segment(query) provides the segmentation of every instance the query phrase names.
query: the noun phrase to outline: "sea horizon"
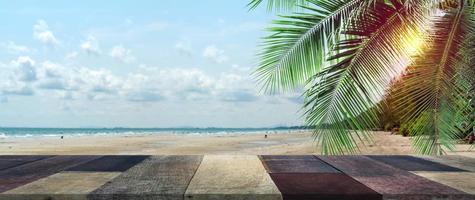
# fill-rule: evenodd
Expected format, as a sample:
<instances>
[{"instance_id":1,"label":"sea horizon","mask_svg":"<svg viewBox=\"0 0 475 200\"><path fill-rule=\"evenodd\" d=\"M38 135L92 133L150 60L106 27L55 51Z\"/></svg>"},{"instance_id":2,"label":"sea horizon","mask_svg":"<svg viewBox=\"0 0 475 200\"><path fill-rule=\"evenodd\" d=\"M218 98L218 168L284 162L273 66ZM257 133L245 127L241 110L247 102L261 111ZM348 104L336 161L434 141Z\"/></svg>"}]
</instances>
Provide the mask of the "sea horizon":
<instances>
[{"instance_id":1,"label":"sea horizon","mask_svg":"<svg viewBox=\"0 0 475 200\"><path fill-rule=\"evenodd\" d=\"M140 135L163 134L190 135L219 135L240 134L281 133L307 130L309 127L299 126L278 126L274 127L250 127L246 128L234 127L170 127L166 128L160 127L146 127L142 128L134 127L0 127L0 138L13 137L29 137L46 136L50 137L71 136L83 136L106 135Z\"/></svg>"}]
</instances>

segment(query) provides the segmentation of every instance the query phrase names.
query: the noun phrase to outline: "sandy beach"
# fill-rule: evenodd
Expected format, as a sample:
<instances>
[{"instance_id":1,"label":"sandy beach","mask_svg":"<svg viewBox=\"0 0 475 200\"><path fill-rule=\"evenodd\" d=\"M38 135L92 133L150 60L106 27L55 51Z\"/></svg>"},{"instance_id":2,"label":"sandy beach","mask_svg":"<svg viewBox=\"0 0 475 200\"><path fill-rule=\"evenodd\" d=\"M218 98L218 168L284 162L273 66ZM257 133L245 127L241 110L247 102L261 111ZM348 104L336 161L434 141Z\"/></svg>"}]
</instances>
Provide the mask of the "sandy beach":
<instances>
[{"instance_id":1,"label":"sandy beach","mask_svg":"<svg viewBox=\"0 0 475 200\"><path fill-rule=\"evenodd\" d=\"M316 148L310 133L306 132L295 132L293 133L280 133L268 134L268 138L264 138L264 133L260 134L207 135L178 135L174 134L118 135L76 136L65 136L63 140L58 137L14 137L0 138L0 154L6 155L8 154L13 155L26 154L30 155L49 154L67 155L102 154L116 154L120 155L135 154L160 155L158 154L181 155L204 154L244 154L255 155L259 154L263 155L268 154L318 154L320 151ZM387 132L374 132L374 142L361 149L361 154L414 154L412 150L410 138L397 135L392 135ZM475 156L475 150L468 145L461 144L456 146L456 151L447 153L452 154Z\"/></svg>"}]
</instances>

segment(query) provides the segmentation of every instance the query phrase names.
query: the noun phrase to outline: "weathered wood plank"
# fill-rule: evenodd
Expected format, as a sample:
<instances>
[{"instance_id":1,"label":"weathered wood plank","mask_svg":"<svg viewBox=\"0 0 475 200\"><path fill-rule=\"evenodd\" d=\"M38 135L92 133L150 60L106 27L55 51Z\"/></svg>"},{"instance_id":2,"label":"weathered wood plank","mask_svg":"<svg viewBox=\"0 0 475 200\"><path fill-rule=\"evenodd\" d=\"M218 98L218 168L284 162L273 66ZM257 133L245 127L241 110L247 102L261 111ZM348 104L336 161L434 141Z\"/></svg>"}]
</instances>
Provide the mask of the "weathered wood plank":
<instances>
[{"instance_id":1,"label":"weathered wood plank","mask_svg":"<svg viewBox=\"0 0 475 200\"><path fill-rule=\"evenodd\" d=\"M99 156L56 156L44 159L22 165L4 170L0 171L0 193L37 180L41 178L46 177L59 172L63 170L86 162L99 158Z\"/></svg>"},{"instance_id":2,"label":"weathered wood plank","mask_svg":"<svg viewBox=\"0 0 475 200\"><path fill-rule=\"evenodd\" d=\"M139 163L150 156L140 156L132 155L134 156L122 155L107 155L109 156L104 156L98 159L96 159L86 163L72 167L64 171L85 171L94 172L121 172L125 171Z\"/></svg>"},{"instance_id":3,"label":"weathered wood plank","mask_svg":"<svg viewBox=\"0 0 475 200\"><path fill-rule=\"evenodd\" d=\"M273 155L263 155L259 156L264 165L264 166L269 173L340 173L336 169L312 155L293 156Z\"/></svg>"},{"instance_id":4,"label":"weathered wood plank","mask_svg":"<svg viewBox=\"0 0 475 200\"><path fill-rule=\"evenodd\" d=\"M284 200L307 200L311 199L326 200L378 200L382 199L382 196L376 192L346 175L341 173L272 173L270 175L282 194Z\"/></svg>"},{"instance_id":5,"label":"weathered wood plank","mask_svg":"<svg viewBox=\"0 0 475 200\"><path fill-rule=\"evenodd\" d=\"M24 164L47 158L52 156L31 155L33 156L27 155L3 155L1 156L0 157L0 171L6 169L18 166Z\"/></svg>"},{"instance_id":6,"label":"weathered wood plank","mask_svg":"<svg viewBox=\"0 0 475 200\"><path fill-rule=\"evenodd\" d=\"M471 172L426 172L418 171L416 172L412 172L418 175L426 178L449 186L465 192L468 193L475 195L475 178L475 173Z\"/></svg>"},{"instance_id":7,"label":"weathered wood plank","mask_svg":"<svg viewBox=\"0 0 475 200\"><path fill-rule=\"evenodd\" d=\"M475 158L468 157L464 156L454 155L447 155L443 156L419 156L417 157L435 162L441 163L447 165L458 168L468 171L473 172L475 172Z\"/></svg>"},{"instance_id":8,"label":"weathered wood plank","mask_svg":"<svg viewBox=\"0 0 475 200\"><path fill-rule=\"evenodd\" d=\"M317 156L321 159L328 163L377 192L383 195L383 199L416 199L420 200L445 199L473 199L473 195L468 194L445 185L435 182L400 169L395 168L385 164L363 156Z\"/></svg>"},{"instance_id":9,"label":"weathered wood plank","mask_svg":"<svg viewBox=\"0 0 475 200\"><path fill-rule=\"evenodd\" d=\"M119 172L61 172L38 180L5 192L0 195L1 198L12 200L29 200L60 199L86 200L88 194L102 185L111 180L120 174Z\"/></svg>"},{"instance_id":10,"label":"weathered wood plank","mask_svg":"<svg viewBox=\"0 0 475 200\"><path fill-rule=\"evenodd\" d=\"M216 155L205 156L193 179L191 181L185 195L185 199L237 199L241 200L252 199L268 200L281 199L282 197L279 191L268 174L257 156L239 155L232 156Z\"/></svg>"},{"instance_id":11,"label":"weathered wood plank","mask_svg":"<svg viewBox=\"0 0 475 200\"><path fill-rule=\"evenodd\" d=\"M439 163L426 160L417 157L400 155L388 156L383 156L380 155L376 156L367 156L373 159L403 170L410 171L428 171L451 172L462 172L466 170L453 167Z\"/></svg>"},{"instance_id":12,"label":"weathered wood plank","mask_svg":"<svg viewBox=\"0 0 475 200\"><path fill-rule=\"evenodd\" d=\"M169 200L174 199L183 199L186 189L202 160L202 156L153 156L131 168L116 178L96 190L89 195L88 199L113 199L115 200L122 199L126 200L131 199L165 199Z\"/></svg>"},{"instance_id":13,"label":"weathered wood plank","mask_svg":"<svg viewBox=\"0 0 475 200\"><path fill-rule=\"evenodd\" d=\"M330 165L312 155L292 156L270 155L272 156L260 156L261 160L269 173L272 179L282 194L284 200L305 200L309 199L332 200L378 200L382 198L380 194L372 190L348 176L343 174L339 171Z\"/></svg>"}]
</instances>

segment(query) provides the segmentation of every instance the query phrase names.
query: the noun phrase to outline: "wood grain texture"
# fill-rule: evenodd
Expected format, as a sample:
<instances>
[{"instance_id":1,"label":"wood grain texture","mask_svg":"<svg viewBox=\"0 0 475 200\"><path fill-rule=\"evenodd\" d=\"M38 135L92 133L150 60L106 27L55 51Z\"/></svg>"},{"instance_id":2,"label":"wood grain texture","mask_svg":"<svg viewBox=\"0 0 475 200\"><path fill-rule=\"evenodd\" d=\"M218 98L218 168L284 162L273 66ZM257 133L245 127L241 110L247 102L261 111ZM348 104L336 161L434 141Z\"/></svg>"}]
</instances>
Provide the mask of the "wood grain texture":
<instances>
[{"instance_id":1,"label":"wood grain texture","mask_svg":"<svg viewBox=\"0 0 475 200\"><path fill-rule=\"evenodd\" d=\"M475 172L475 158L465 156L453 155L447 155L443 156L435 156L437 157L431 156L417 156L423 159L448 165L468 171L473 172Z\"/></svg>"},{"instance_id":2,"label":"wood grain texture","mask_svg":"<svg viewBox=\"0 0 475 200\"><path fill-rule=\"evenodd\" d=\"M381 200L382 196L373 190L344 174L340 173L272 173L270 175L282 194L284 200L306 200L310 199L327 200Z\"/></svg>"},{"instance_id":3,"label":"wood grain texture","mask_svg":"<svg viewBox=\"0 0 475 200\"><path fill-rule=\"evenodd\" d=\"M83 200L87 199L87 195L91 192L120 174L120 172L61 172L38 180L16 188L8 191L2 194L1 197L7 198L11 200L34 200L57 199L79 200Z\"/></svg>"},{"instance_id":4,"label":"wood grain texture","mask_svg":"<svg viewBox=\"0 0 475 200\"><path fill-rule=\"evenodd\" d=\"M418 175L429 179L460 190L470 194L475 195L475 173L471 172L426 172L419 171L415 172L412 172Z\"/></svg>"},{"instance_id":5,"label":"wood grain texture","mask_svg":"<svg viewBox=\"0 0 475 200\"><path fill-rule=\"evenodd\" d=\"M257 156L245 155L234 155L230 156L224 155L206 155L203 160L194 177L191 181L186 192L185 199L221 199L232 200L237 199L241 200L254 199L267 200L282 199L281 193L280 193L268 174Z\"/></svg>"},{"instance_id":6,"label":"wood grain texture","mask_svg":"<svg viewBox=\"0 0 475 200\"><path fill-rule=\"evenodd\" d=\"M445 185L424 178L403 170L392 167L388 165L363 156L317 156L321 159L335 167L370 188L383 195L383 199L406 199L411 200L415 199L420 200L445 199L473 199L473 195L468 194Z\"/></svg>"},{"instance_id":7,"label":"wood grain texture","mask_svg":"<svg viewBox=\"0 0 475 200\"><path fill-rule=\"evenodd\" d=\"M375 160L392 166L403 170L410 171L424 171L445 172L463 172L467 170L465 170L439 163L412 156L399 155L391 156L383 156L380 155L376 156L367 156L370 158Z\"/></svg>"},{"instance_id":8,"label":"wood grain texture","mask_svg":"<svg viewBox=\"0 0 475 200\"><path fill-rule=\"evenodd\" d=\"M274 173L340 173L339 171L331 166L312 155L305 155L301 156L297 155L288 156L276 155L263 155L259 156L265 167L268 173Z\"/></svg>"},{"instance_id":9,"label":"wood grain texture","mask_svg":"<svg viewBox=\"0 0 475 200\"><path fill-rule=\"evenodd\" d=\"M83 164L72 167L65 171L76 171L99 172L121 172L125 171L139 163L150 156L141 156L143 155L138 156L132 155L133 156L119 155L108 155L102 157Z\"/></svg>"},{"instance_id":10,"label":"wood grain texture","mask_svg":"<svg viewBox=\"0 0 475 200\"><path fill-rule=\"evenodd\" d=\"M24 164L47 158L52 156L46 156L36 155L32 156L26 155L2 155L4 156L0 156L0 171L6 169L18 166Z\"/></svg>"},{"instance_id":11,"label":"wood grain texture","mask_svg":"<svg viewBox=\"0 0 475 200\"><path fill-rule=\"evenodd\" d=\"M41 178L46 177L59 172L65 169L99 158L101 156L56 156L44 159L29 163L5 170L0 171L0 193L37 180Z\"/></svg>"},{"instance_id":12,"label":"wood grain texture","mask_svg":"<svg viewBox=\"0 0 475 200\"><path fill-rule=\"evenodd\" d=\"M91 193L88 197L90 199L125 199L153 199L162 200L160 199L174 200L183 199L186 189L202 160L202 156L152 156L141 163L131 168L116 178Z\"/></svg>"}]
</instances>

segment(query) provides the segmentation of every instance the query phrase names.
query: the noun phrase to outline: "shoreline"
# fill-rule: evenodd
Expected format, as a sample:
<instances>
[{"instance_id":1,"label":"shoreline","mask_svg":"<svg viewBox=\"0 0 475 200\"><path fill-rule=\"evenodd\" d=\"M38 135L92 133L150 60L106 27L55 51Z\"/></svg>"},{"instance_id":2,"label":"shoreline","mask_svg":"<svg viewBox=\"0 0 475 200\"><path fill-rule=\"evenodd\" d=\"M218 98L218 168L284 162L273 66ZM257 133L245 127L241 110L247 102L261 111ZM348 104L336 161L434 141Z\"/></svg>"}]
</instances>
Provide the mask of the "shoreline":
<instances>
[{"instance_id":1,"label":"shoreline","mask_svg":"<svg viewBox=\"0 0 475 200\"><path fill-rule=\"evenodd\" d=\"M171 134L143 134L121 135L92 135L70 136L65 135L63 139L59 137L40 136L36 137L14 137L0 138L0 155L83 155L87 154L96 155L108 154L127 155L161 155L165 154L174 155L231 154L260 155L285 154L293 155L300 154L320 154L320 150L315 147L311 132L274 133L237 133L220 135L218 134L209 135ZM415 154L412 150L410 138L397 135L392 135L388 132L374 132L373 136L374 143L366 145L360 149L361 154L366 154L370 155L383 154L391 155L400 154ZM455 152L448 152L448 154L462 154L475 155L475 149L469 150L470 145L457 144ZM267 139L263 136L267 134Z\"/></svg>"},{"instance_id":2,"label":"shoreline","mask_svg":"<svg viewBox=\"0 0 475 200\"><path fill-rule=\"evenodd\" d=\"M60 138L61 136L68 137L85 137L108 136L114 137L141 136L231 136L254 135L258 135L269 134L267 135L276 134L292 134L305 133L310 131L303 129L282 130L264 129L265 131L229 131L209 132L175 131L166 131L144 132L134 132L130 131L124 132L107 132L85 133L67 133L61 134L57 133L53 134L30 134L18 135L6 134L0 131L0 139L15 138L56 138L54 137Z\"/></svg>"}]
</instances>

